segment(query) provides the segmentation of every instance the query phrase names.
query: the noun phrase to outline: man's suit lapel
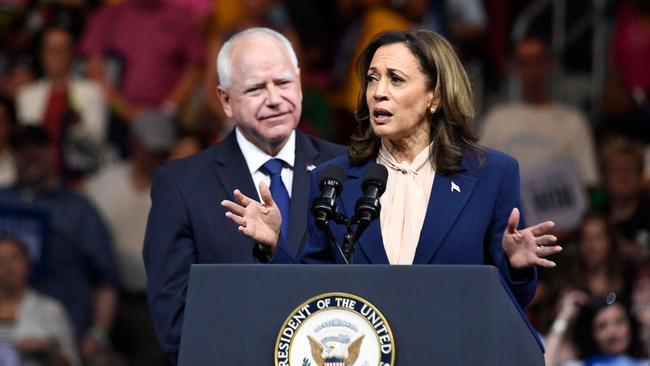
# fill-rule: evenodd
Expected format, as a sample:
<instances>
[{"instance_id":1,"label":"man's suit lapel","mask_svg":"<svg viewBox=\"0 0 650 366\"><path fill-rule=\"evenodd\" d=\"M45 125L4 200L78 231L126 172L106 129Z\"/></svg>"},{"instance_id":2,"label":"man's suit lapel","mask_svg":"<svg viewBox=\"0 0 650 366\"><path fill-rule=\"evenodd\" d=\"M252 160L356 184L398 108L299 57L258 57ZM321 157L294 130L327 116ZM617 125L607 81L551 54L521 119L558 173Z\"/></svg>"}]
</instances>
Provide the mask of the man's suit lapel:
<instances>
[{"instance_id":1,"label":"man's suit lapel","mask_svg":"<svg viewBox=\"0 0 650 366\"><path fill-rule=\"evenodd\" d=\"M258 194L246 162L244 157L237 143L234 130L220 144L215 147L214 152L216 163L216 177L222 186L230 200L234 200L233 190L238 189L244 194L256 200L259 200ZM219 202L214 203L219 205Z\"/></svg>"},{"instance_id":2,"label":"man's suit lapel","mask_svg":"<svg viewBox=\"0 0 650 366\"><path fill-rule=\"evenodd\" d=\"M309 138L300 132L296 132L296 146L293 176L289 223L290 233L286 243L295 255L299 252L307 234L308 204L310 182L307 167L314 164L320 154ZM230 200L234 200L233 192L236 188L249 197L259 200L258 194L243 154L237 142L234 131L215 149L216 171L216 176Z\"/></svg>"},{"instance_id":3,"label":"man's suit lapel","mask_svg":"<svg viewBox=\"0 0 650 366\"><path fill-rule=\"evenodd\" d=\"M424 221L414 259L414 264L426 264L430 263L440 245L467 203L474 189L478 178L459 173L452 176L446 176L440 173L436 172L432 189Z\"/></svg>"},{"instance_id":4,"label":"man's suit lapel","mask_svg":"<svg viewBox=\"0 0 650 366\"><path fill-rule=\"evenodd\" d=\"M311 204L308 200L310 187L309 173L307 168L316 164L316 160L320 154L309 138L296 130L296 146L292 186L290 209L288 246L295 254L299 254L302 249L302 245L307 234L307 219L311 216L310 209Z\"/></svg>"},{"instance_id":5,"label":"man's suit lapel","mask_svg":"<svg viewBox=\"0 0 650 366\"><path fill-rule=\"evenodd\" d=\"M356 251L361 250L369 260L370 264L389 264L384 247L381 233L380 220L378 219L373 221L359 239ZM368 166L375 161L370 161L362 166L352 167L348 170L348 181L344 186L343 192L341 194L341 209L350 219L354 214L356 202L363 194L361 184L361 180ZM344 240L341 236L338 240Z\"/></svg>"}]
</instances>

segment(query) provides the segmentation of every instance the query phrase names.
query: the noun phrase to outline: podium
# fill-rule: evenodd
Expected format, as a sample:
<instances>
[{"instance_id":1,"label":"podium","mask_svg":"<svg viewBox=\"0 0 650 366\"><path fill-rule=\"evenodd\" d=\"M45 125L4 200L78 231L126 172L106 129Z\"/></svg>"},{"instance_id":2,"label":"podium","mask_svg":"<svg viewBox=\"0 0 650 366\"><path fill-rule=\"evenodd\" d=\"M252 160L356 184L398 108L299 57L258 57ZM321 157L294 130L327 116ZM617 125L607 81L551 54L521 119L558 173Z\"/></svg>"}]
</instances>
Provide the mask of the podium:
<instances>
[{"instance_id":1,"label":"podium","mask_svg":"<svg viewBox=\"0 0 650 366\"><path fill-rule=\"evenodd\" d=\"M498 271L494 266L423 265L399 266L376 265L260 265L199 264L193 265L190 274L178 362L180 366L217 365L238 365L273 366L277 355L276 339L293 312L311 299L325 293L347 293L368 301L384 316L392 331L394 358L394 364L402 366L437 365L451 366L456 365L543 366L544 362L541 346L501 283ZM303 363L315 366L319 363L307 361Z\"/></svg>"}]
</instances>

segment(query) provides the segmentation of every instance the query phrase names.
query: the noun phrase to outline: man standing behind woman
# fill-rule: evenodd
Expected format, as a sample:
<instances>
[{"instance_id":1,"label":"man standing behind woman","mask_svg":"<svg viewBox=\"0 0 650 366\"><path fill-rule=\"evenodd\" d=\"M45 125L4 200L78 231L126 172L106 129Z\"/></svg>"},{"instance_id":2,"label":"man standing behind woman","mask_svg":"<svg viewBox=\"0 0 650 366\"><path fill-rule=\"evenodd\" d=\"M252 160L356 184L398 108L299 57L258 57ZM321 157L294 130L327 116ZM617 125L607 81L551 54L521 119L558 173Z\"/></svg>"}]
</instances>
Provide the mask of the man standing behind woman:
<instances>
[{"instance_id":1,"label":"man standing behind woman","mask_svg":"<svg viewBox=\"0 0 650 366\"><path fill-rule=\"evenodd\" d=\"M386 191L381 200L382 209L379 220L372 223L360 240L353 261L359 264L493 264L497 267L519 305L524 308L534 294L536 282L535 266L552 267L556 264L544 258L561 250L554 236L547 234L553 226L553 222L546 222L524 229L520 222L519 174L516 160L496 151L480 147L477 143L478 138L471 127L474 111L469 80L450 44L436 33L423 30L391 31L382 33L373 39L358 59L358 71L361 83L357 113L358 129L347 155L324 164L312 174L312 192L318 192L317 184L323 165L338 164L346 171L343 192L337 203L347 217L354 215L355 202L362 194L361 178L373 162L385 165L389 172ZM240 193L235 195L237 202L225 201L221 203L229 210L228 217L238 225L240 231L263 245L274 254L273 262L292 262L293 258L280 237L280 214L267 186L260 184L261 204ZM300 256L302 263L343 263L344 259L310 220L310 240ZM342 238L346 228L332 224L331 228L336 238Z\"/></svg>"},{"instance_id":2,"label":"man standing behind woman","mask_svg":"<svg viewBox=\"0 0 650 366\"><path fill-rule=\"evenodd\" d=\"M152 183L152 200L143 252L147 276L149 306L160 342L173 361L177 360L190 267L196 263L256 263L267 260L256 242L239 234L236 227L230 224L218 202L227 199L234 199L232 192L237 188L251 197L259 197L256 188L262 180L270 185L282 198L285 219L291 229L288 236L289 250L298 254L307 238L307 225L309 173L314 167L343 153L344 148L296 131L301 118L303 97L297 56L290 42L281 34L266 28L252 28L232 36L222 47L217 60L219 80L218 93L226 115L235 122L236 128L222 141L189 158L172 161L157 170Z\"/></svg>"}]
</instances>

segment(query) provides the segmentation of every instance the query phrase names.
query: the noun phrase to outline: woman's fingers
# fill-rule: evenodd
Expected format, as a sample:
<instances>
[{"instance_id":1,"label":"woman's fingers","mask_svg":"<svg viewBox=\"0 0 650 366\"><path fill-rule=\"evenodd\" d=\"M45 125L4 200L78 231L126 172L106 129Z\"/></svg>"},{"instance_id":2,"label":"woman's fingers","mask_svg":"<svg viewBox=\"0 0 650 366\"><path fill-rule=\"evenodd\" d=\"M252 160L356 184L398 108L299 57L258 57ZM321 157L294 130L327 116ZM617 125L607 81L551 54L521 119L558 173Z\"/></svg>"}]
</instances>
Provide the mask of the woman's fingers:
<instances>
[{"instance_id":1,"label":"woman's fingers","mask_svg":"<svg viewBox=\"0 0 650 366\"><path fill-rule=\"evenodd\" d=\"M553 246L537 246L537 249L535 254L539 257L544 257L555 254L561 251L562 251L562 247L557 245Z\"/></svg>"},{"instance_id":2,"label":"woman's fingers","mask_svg":"<svg viewBox=\"0 0 650 366\"><path fill-rule=\"evenodd\" d=\"M556 266L556 263L552 261L548 260L544 258L537 258L536 263L539 266L546 268L552 268Z\"/></svg>"},{"instance_id":3,"label":"woman's fingers","mask_svg":"<svg viewBox=\"0 0 650 366\"><path fill-rule=\"evenodd\" d=\"M530 227L530 229L533 235L538 236L543 235L550 231L555 225L553 221L546 221L539 224Z\"/></svg>"},{"instance_id":4,"label":"woman's fingers","mask_svg":"<svg viewBox=\"0 0 650 366\"><path fill-rule=\"evenodd\" d=\"M543 235L535 238L535 243L539 246L544 246L553 245L556 243L557 239L558 238L553 235Z\"/></svg>"}]
</instances>

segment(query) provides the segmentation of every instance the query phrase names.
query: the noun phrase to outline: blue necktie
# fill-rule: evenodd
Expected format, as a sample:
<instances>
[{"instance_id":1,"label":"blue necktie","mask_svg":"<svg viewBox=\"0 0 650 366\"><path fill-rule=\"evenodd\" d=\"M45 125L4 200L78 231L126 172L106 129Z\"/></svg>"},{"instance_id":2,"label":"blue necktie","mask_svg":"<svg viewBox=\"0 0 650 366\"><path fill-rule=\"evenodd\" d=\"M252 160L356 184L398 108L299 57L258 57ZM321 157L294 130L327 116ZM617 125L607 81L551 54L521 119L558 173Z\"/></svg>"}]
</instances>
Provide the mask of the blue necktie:
<instances>
[{"instance_id":1,"label":"blue necktie","mask_svg":"<svg viewBox=\"0 0 650 366\"><path fill-rule=\"evenodd\" d=\"M270 176L270 191L273 199L281 212L282 220L281 232L286 241L288 239L288 229L290 206L290 198L287 190L282 180L281 173L283 166L283 161L279 159L269 159L259 170Z\"/></svg>"}]
</instances>

